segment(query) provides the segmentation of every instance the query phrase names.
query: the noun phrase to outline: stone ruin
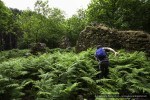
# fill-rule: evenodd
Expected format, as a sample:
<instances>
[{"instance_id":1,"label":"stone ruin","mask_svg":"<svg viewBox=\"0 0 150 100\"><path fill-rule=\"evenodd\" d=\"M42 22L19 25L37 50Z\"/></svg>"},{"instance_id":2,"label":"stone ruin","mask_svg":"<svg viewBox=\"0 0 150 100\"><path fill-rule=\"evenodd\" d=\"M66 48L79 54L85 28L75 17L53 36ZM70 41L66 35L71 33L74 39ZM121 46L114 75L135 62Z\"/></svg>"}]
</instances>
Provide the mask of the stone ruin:
<instances>
[{"instance_id":1,"label":"stone ruin","mask_svg":"<svg viewBox=\"0 0 150 100\"><path fill-rule=\"evenodd\" d=\"M37 42L39 43L34 43L30 44L30 53L35 55L39 53L38 52L44 53L45 51L46 53L46 44L44 43Z\"/></svg>"},{"instance_id":2,"label":"stone ruin","mask_svg":"<svg viewBox=\"0 0 150 100\"><path fill-rule=\"evenodd\" d=\"M80 51L86 50L91 47L96 47L98 45L106 46L111 47L117 49L135 50L142 51L146 51L149 55L150 53L150 34L147 33L142 31L135 31L131 30L127 31L119 31L115 29L112 29L104 25L100 24L99 25L93 26L88 26L80 33L76 46L76 51L78 52L82 52Z\"/></svg>"},{"instance_id":3,"label":"stone ruin","mask_svg":"<svg viewBox=\"0 0 150 100\"><path fill-rule=\"evenodd\" d=\"M68 37L67 36L63 36L60 41L59 46L60 48L65 49L71 47L71 44Z\"/></svg>"}]
</instances>

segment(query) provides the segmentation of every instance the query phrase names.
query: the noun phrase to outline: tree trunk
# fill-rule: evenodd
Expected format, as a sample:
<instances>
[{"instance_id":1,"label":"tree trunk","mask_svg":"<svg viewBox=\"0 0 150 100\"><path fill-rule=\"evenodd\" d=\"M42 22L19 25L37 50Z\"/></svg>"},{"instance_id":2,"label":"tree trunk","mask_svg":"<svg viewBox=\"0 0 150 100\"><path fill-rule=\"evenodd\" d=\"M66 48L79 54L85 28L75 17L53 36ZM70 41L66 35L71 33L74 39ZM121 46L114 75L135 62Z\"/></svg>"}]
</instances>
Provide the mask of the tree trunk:
<instances>
[{"instance_id":1,"label":"tree trunk","mask_svg":"<svg viewBox=\"0 0 150 100\"><path fill-rule=\"evenodd\" d=\"M10 45L9 49L12 49L12 37L10 36L12 36L10 32L9 39L9 47Z\"/></svg>"},{"instance_id":2,"label":"tree trunk","mask_svg":"<svg viewBox=\"0 0 150 100\"><path fill-rule=\"evenodd\" d=\"M3 51L4 49L4 42L3 33L1 33L0 42L0 51Z\"/></svg>"}]
</instances>

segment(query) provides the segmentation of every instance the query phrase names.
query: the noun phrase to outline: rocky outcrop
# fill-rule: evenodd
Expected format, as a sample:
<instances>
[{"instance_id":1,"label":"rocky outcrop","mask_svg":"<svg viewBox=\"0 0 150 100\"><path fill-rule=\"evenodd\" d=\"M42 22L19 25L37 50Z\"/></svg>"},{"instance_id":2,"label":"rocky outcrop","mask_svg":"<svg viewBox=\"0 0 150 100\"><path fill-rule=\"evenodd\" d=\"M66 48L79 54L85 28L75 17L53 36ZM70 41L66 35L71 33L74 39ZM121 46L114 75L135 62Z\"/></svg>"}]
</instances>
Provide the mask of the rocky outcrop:
<instances>
[{"instance_id":1,"label":"rocky outcrop","mask_svg":"<svg viewBox=\"0 0 150 100\"><path fill-rule=\"evenodd\" d=\"M119 39L122 44L122 47L127 49L130 50L139 50L148 51L150 48L150 34L146 33L142 31L118 31L118 37L121 39Z\"/></svg>"},{"instance_id":2,"label":"rocky outcrop","mask_svg":"<svg viewBox=\"0 0 150 100\"><path fill-rule=\"evenodd\" d=\"M63 36L60 41L59 46L60 48L65 49L71 47L70 44L71 44L68 37L64 36Z\"/></svg>"},{"instance_id":3,"label":"rocky outcrop","mask_svg":"<svg viewBox=\"0 0 150 100\"><path fill-rule=\"evenodd\" d=\"M46 44L45 43L41 43L37 42L39 43L34 43L30 44L30 50L31 54L35 54L35 55L39 52L43 53L46 52Z\"/></svg>"},{"instance_id":4,"label":"rocky outcrop","mask_svg":"<svg viewBox=\"0 0 150 100\"><path fill-rule=\"evenodd\" d=\"M76 45L76 51L79 52L88 49L90 47L96 47L97 45L108 46L117 49L137 50L149 52L150 46L150 34L147 33L142 31L119 31L115 29L112 29L101 24L100 25L94 26L88 26L80 33L79 38Z\"/></svg>"}]
</instances>

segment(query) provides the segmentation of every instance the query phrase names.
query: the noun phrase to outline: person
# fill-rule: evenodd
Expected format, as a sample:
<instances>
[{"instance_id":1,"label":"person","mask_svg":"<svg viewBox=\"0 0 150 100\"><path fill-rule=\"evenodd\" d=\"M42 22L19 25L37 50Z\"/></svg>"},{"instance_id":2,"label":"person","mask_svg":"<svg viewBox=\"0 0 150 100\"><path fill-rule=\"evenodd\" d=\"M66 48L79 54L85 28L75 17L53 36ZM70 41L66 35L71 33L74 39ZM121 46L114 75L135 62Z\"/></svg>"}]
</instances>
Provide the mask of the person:
<instances>
[{"instance_id":1,"label":"person","mask_svg":"<svg viewBox=\"0 0 150 100\"><path fill-rule=\"evenodd\" d=\"M103 78L103 77L107 78L109 73L109 67L108 69L109 65L109 61L107 53L108 51L112 51L115 55L116 57L117 53L114 49L113 49L109 47L102 47L100 44L99 46L98 44L97 49L95 53L95 56L97 60L98 62L99 60L99 69L101 72L98 76L99 78Z\"/></svg>"}]
</instances>

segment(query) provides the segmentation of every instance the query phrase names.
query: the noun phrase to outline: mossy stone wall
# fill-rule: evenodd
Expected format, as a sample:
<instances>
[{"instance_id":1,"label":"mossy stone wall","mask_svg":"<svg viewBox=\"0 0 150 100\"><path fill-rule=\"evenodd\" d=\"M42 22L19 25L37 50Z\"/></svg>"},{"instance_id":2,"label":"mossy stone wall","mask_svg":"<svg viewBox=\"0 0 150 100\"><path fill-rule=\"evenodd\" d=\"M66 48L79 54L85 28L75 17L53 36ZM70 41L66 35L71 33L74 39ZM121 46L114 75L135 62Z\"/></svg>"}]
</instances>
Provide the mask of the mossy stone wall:
<instances>
[{"instance_id":1,"label":"mossy stone wall","mask_svg":"<svg viewBox=\"0 0 150 100\"><path fill-rule=\"evenodd\" d=\"M112 29L101 24L100 25L94 26L88 26L80 33L76 46L76 51L79 52L86 50L90 47L96 47L98 45L106 46L111 47L117 49L123 49L132 50L145 51L150 53L150 34L147 33L142 31L135 31L131 30L125 31L119 31L115 29Z\"/></svg>"}]
</instances>

